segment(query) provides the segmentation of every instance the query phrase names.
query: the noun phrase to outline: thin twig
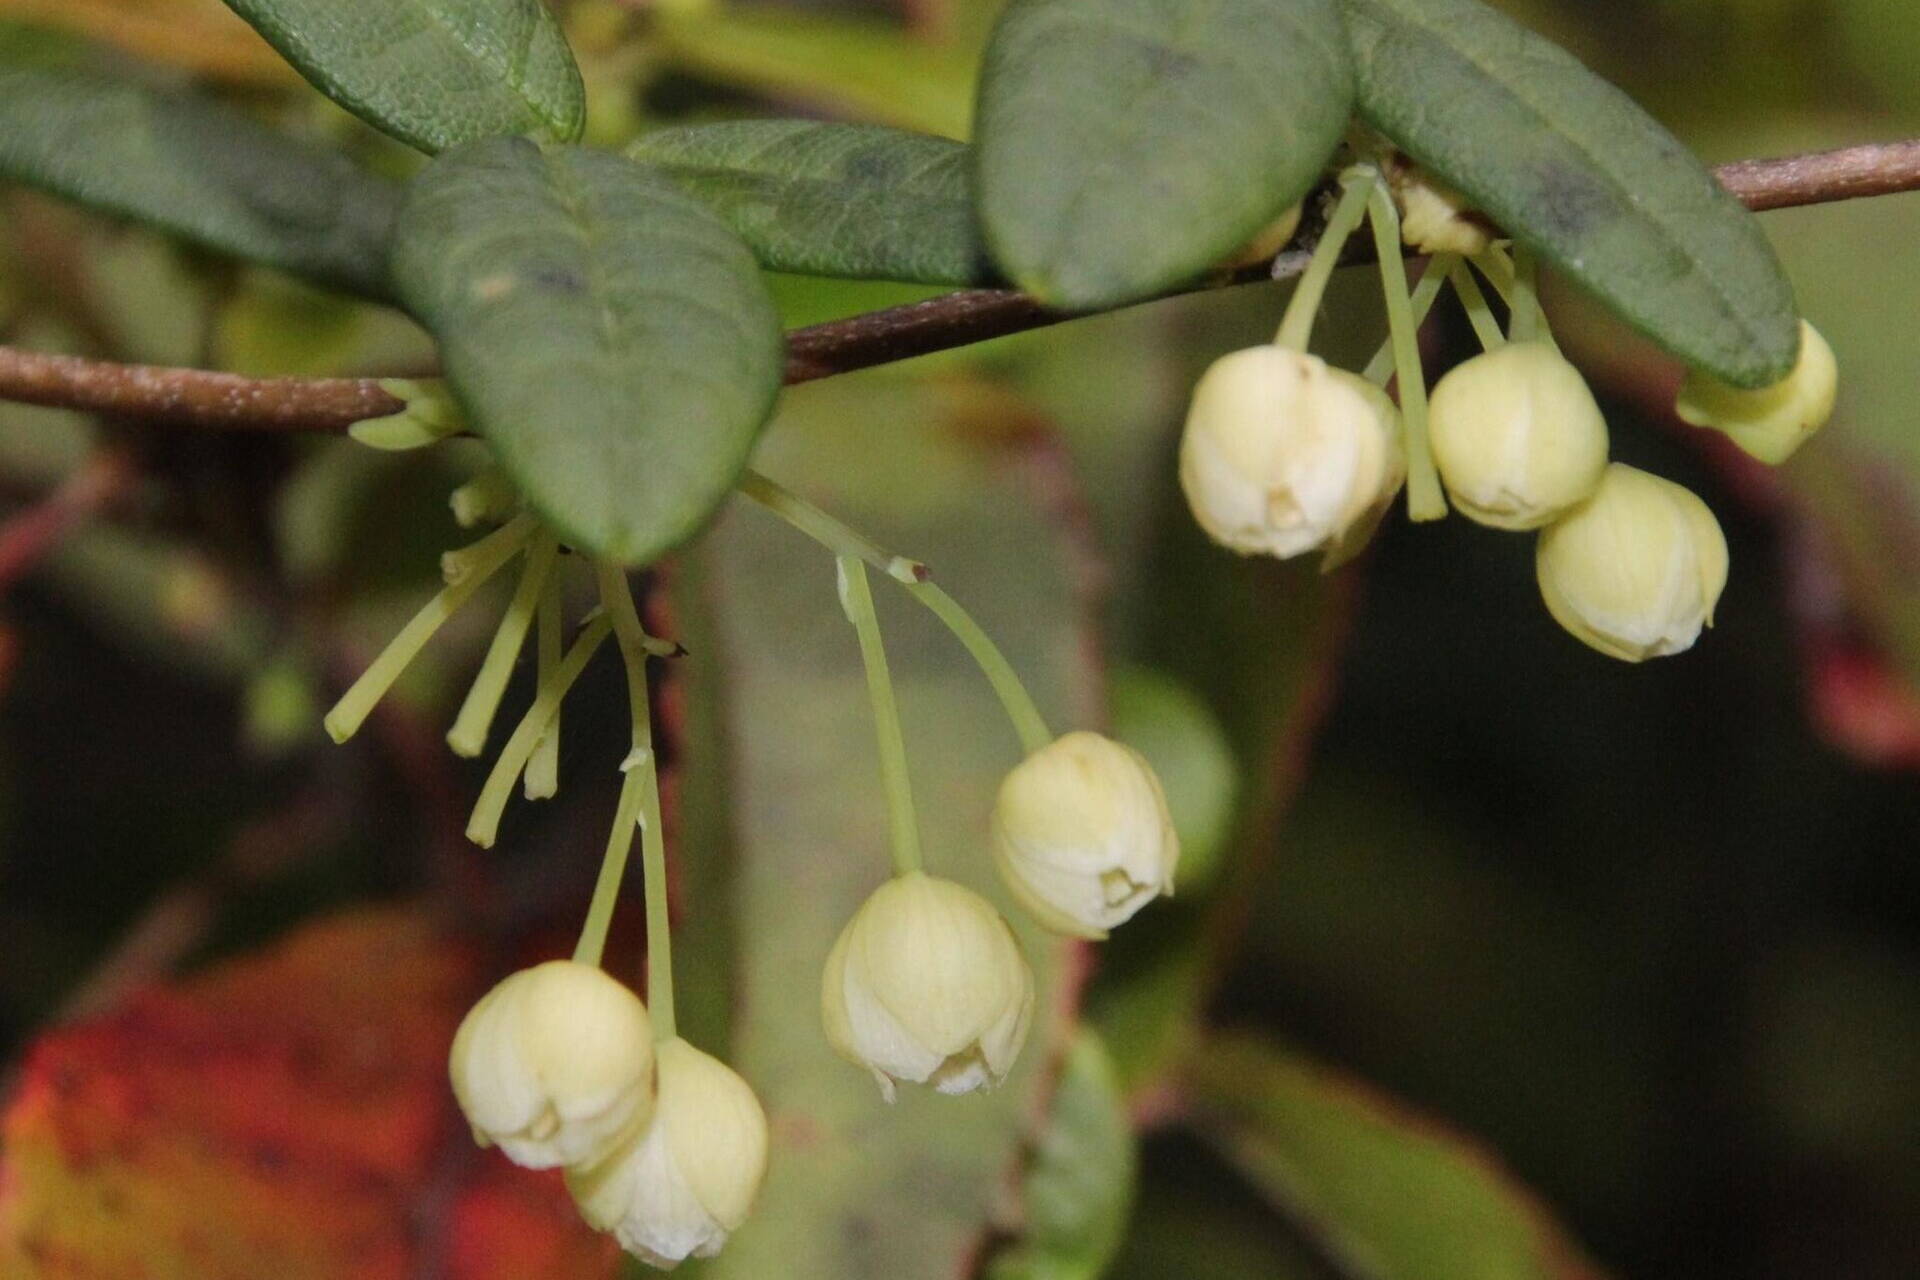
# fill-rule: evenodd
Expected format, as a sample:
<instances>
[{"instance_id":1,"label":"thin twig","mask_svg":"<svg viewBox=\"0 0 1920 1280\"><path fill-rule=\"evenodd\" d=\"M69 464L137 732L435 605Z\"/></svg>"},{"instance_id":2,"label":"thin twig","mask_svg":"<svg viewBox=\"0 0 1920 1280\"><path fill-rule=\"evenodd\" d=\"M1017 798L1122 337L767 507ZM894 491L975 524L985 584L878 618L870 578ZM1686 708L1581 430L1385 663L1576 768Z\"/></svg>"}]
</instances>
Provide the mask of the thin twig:
<instances>
[{"instance_id":1,"label":"thin twig","mask_svg":"<svg viewBox=\"0 0 1920 1280\"><path fill-rule=\"evenodd\" d=\"M360 419L398 412L402 405L370 378L251 378L202 370L121 364L0 347L0 399L110 414L154 425L266 431L341 431ZM802 383L1043 327L1073 318L1015 290L973 289L792 331L788 336L787 384ZM1737 162L1715 171L1727 188L1757 211L1920 190L1920 139L1780 158ZM1268 276L1279 278L1297 274L1306 261L1297 244L1279 256L1273 271L1224 277L1195 287L1208 288Z\"/></svg>"}]
</instances>

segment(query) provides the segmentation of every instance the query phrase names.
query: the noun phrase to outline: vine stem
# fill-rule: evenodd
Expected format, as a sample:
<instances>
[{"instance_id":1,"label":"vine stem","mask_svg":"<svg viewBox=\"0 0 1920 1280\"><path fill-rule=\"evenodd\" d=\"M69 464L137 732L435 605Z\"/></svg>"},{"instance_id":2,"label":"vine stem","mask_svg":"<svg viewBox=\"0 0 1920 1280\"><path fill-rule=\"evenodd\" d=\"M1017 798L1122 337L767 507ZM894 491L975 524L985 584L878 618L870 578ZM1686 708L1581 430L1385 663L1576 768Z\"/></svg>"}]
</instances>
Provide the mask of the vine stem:
<instances>
[{"instance_id":1,"label":"vine stem","mask_svg":"<svg viewBox=\"0 0 1920 1280\"><path fill-rule=\"evenodd\" d=\"M1443 519L1448 509L1432 456L1427 423L1427 391L1415 320L1403 260L1399 255L1400 221L1392 197L1383 186L1374 186L1369 206L1374 237L1381 259L1380 268L1396 368L1408 466L1407 484L1409 515L1415 522Z\"/></svg>"},{"instance_id":2,"label":"vine stem","mask_svg":"<svg viewBox=\"0 0 1920 1280\"><path fill-rule=\"evenodd\" d=\"M840 601L857 634L871 703L889 817L892 857L896 875L906 875L921 870L922 860L906 753L893 685L863 560L857 556L842 554L836 557Z\"/></svg>"},{"instance_id":3,"label":"vine stem","mask_svg":"<svg viewBox=\"0 0 1920 1280\"><path fill-rule=\"evenodd\" d=\"M255 378L204 370L123 364L0 346L0 399L101 413L157 426L278 432L344 431L353 423L398 412L405 406L372 378ZM1000 289L968 289L790 332L786 382L801 383L968 345L1074 319L1074 314L1050 310L1022 292ZM1920 138L1777 158L1740 161L1715 170L1723 185L1752 209L1763 210L1821 204L1920 190ZM1272 269L1262 266L1199 286L1205 288L1295 274L1305 265L1298 252L1281 254Z\"/></svg>"},{"instance_id":4,"label":"vine stem","mask_svg":"<svg viewBox=\"0 0 1920 1280\"><path fill-rule=\"evenodd\" d=\"M1340 182L1342 193L1283 316L1275 341L1278 346L1301 352L1308 351L1312 331L1324 293L1346 244L1367 212L1369 196L1378 184L1377 172L1369 167L1356 167L1341 174Z\"/></svg>"},{"instance_id":5,"label":"vine stem","mask_svg":"<svg viewBox=\"0 0 1920 1280\"><path fill-rule=\"evenodd\" d=\"M1051 743L1053 736L1032 697L1001 650L965 608L941 587L930 581L925 564L890 553L827 512L765 476L749 470L740 487L742 492L836 555L849 556L880 569L902 583L911 595L932 611L967 650L999 698L1026 752L1030 754Z\"/></svg>"}]
</instances>

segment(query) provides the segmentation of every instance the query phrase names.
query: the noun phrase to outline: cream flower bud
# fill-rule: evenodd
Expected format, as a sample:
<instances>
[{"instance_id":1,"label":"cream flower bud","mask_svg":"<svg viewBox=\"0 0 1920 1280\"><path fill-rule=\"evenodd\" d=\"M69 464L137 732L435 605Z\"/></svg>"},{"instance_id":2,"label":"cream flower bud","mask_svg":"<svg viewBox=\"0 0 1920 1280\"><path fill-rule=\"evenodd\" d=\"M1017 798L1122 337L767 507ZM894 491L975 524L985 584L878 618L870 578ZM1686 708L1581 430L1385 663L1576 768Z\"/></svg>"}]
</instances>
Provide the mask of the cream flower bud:
<instances>
[{"instance_id":1,"label":"cream flower bud","mask_svg":"<svg viewBox=\"0 0 1920 1280\"><path fill-rule=\"evenodd\" d=\"M587 1222L599 1230L613 1232L623 1248L655 1267L671 1268L689 1256L713 1257L746 1219L767 1169L768 1129L765 1113L749 1085L728 1066L677 1037L658 1046L658 1096L652 1120L595 1164L570 1170L566 1182Z\"/></svg>"},{"instance_id":2,"label":"cream flower bud","mask_svg":"<svg viewBox=\"0 0 1920 1280\"><path fill-rule=\"evenodd\" d=\"M1295 204L1283 212L1272 222L1248 240L1244 245L1221 264L1226 270L1236 270L1270 264L1291 242L1298 230L1303 217L1303 205Z\"/></svg>"},{"instance_id":3,"label":"cream flower bud","mask_svg":"<svg viewBox=\"0 0 1920 1280\"><path fill-rule=\"evenodd\" d=\"M889 1101L896 1081L930 1084L942 1093L959 1094L999 1084L1014 1064L1028 1032L1034 1000L1034 978L1005 920L983 897L953 882L916 872L897 877L876 890L854 915L831 950L823 975L822 1010L827 1038L839 1054L872 1071Z\"/></svg>"},{"instance_id":4,"label":"cream flower bud","mask_svg":"<svg viewBox=\"0 0 1920 1280\"><path fill-rule=\"evenodd\" d=\"M1544 342L1514 342L1465 362L1447 374L1433 390L1430 407L1430 438L1436 465L1454 503L1474 521L1497 528L1523 530L1545 525L1593 493L1607 464L1609 441L1605 420L1584 379L1571 364Z\"/></svg>"},{"instance_id":5,"label":"cream flower bud","mask_svg":"<svg viewBox=\"0 0 1920 1280\"><path fill-rule=\"evenodd\" d=\"M1773 386L1752 391L1734 387L1697 370L1688 375L1675 406L1678 416L1690 425L1718 429L1748 454L1771 465L1779 465L1830 419L1837 396L1838 369L1832 348L1809 323L1801 321L1801 353L1793 373Z\"/></svg>"},{"instance_id":6,"label":"cream flower bud","mask_svg":"<svg viewBox=\"0 0 1920 1280\"><path fill-rule=\"evenodd\" d=\"M1401 215L1402 242L1425 254L1452 253L1469 258L1486 251L1492 243L1491 227L1475 216L1465 200L1455 190L1420 170L1409 166L1392 171L1390 185Z\"/></svg>"},{"instance_id":7,"label":"cream flower bud","mask_svg":"<svg viewBox=\"0 0 1920 1280\"><path fill-rule=\"evenodd\" d=\"M1161 893L1171 894L1180 849L1160 783L1143 755L1100 734L1076 730L1061 737L1017 765L1002 782L992 818L991 841L994 860L1010 892L1038 922L1057 933L1099 939Z\"/></svg>"},{"instance_id":8,"label":"cream flower bud","mask_svg":"<svg viewBox=\"0 0 1920 1280\"><path fill-rule=\"evenodd\" d=\"M633 992L595 966L569 961L551 961L509 976L476 1003L459 1028L450 1053L449 1071L458 1102L481 1146L498 1145L514 1162L533 1169L594 1161L649 1117L653 1101L654 1057L650 1020L643 1004Z\"/></svg>"},{"instance_id":9,"label":"cream flower bud","mask_svg":"<svg viewBox=\"0 0 1920 1280\"><path fill-rule=\"evenodd\" d=\"M1709 625L1729 572L1728 548L1718 522L1704 502L1683 486L1621 464L1612 464L1592 498L1541 533L1535 560L1544 601L1555 619L1574 636L1603 653L1631 662L1685 651L1694 644L1702 628Z\"/></svg>"},{"instance_id":10,"label":"cream flower bud","mask_svg":"<svg viewBox=\"0 0 1920 1280\"><path fill-rule=\"evenodd\" d=\"M1180 450L1180 481L1196 519L1214 540L1239 553L1290 557L1337 542L1374 507L1393 477L1394 438L1375 401L1355 384L1361 381L1328 366L1319 358L1270 344L1232 353L1215 362L1196 386Z\"/></svg>"}]
</instances>

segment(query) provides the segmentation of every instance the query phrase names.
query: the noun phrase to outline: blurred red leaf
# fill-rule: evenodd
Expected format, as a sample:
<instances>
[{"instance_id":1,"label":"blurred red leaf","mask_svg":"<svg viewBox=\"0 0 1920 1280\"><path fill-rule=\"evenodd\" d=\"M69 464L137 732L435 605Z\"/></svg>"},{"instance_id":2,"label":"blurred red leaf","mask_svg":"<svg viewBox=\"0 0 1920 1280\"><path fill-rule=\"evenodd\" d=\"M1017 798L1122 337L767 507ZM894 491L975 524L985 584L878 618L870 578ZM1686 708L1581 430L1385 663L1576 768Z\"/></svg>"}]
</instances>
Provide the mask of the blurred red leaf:
<instances>
[{"instance_id":1,"label":"blurred red leaf","mask_svg":"<svg viewBox=\"0 0 1920 1280\"><path fill-rule=\"evenodd\" d=\"M526 1173L472 1149L445 1087L445 1052L456 1023L484 980L476 956L418 913L384 909L313 924L262 954L226 964L181 984L149 990L110 1017L49 1032L33 1047L0 1127L0 1274L37 1280L299 1280L306 1277L382 1280L437 1273L452 1280L591 1280L616 1274L616 1250L581 1224L555 1176Z\"/></svg>"}]
</instances>

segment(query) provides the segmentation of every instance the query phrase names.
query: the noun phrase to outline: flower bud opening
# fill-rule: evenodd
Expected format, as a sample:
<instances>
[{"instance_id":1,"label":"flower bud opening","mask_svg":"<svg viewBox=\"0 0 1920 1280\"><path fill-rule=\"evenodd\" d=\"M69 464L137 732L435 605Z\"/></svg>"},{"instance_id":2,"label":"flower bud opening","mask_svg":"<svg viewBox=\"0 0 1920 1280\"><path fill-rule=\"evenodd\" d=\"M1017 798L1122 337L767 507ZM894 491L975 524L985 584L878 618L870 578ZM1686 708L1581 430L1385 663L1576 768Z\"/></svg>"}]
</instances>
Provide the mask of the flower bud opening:
<instances>
[{"instance_id":1,"label":"flower bud opening","mask_svg":"<svg viewBox=\"0 0 1920 1280\"><path fill-rule=\"evenodd\" d=\"M1720 430L1745 452L1768 465L1780 465L1831 418L1837 397L1838 365L1830 345L1809 323L1801 321L1801 353L1793 373L1773 386L1753 391L1734 387L1698 370L1689 373L1676 402L1676 414L1690 425Z\"/></svg>"},{"instance_id":2,"label":"flower bud opening","mask_svg":"<svg viewBox=\"0 0 1920 1280\"><path fill-rule=\"evenodd\" d=\"M1608 461L1609 438L1604 418L1584 379L1570 363L1544 342L1515 342L1466 361L1446 375L1434 389L1430 406L1430 436L1436 465L1455 504L1476 522L1502 529L1524 530L1542 527L1595 492Z\"/></svg>"},{"instance_id":3,"label":"flower bud opening","mask_svg":"<svg viewBox=\"0 0 1920 1280\"><path fill-rule=\"evenodd\" d=\"M889 1101L896 1081L930 1084L942 1093L959 1094L1000 1084L1013 1065L1028 1033L1034 1000L1034 978L1005 920L984 898L954 882L914 872L893 879L874 892L850 920L831 951L823 973L822 1014L828 1041L847 1059L872 1071Z\"/></svg>"},{"instance_id":4,"label":"flower bud opening","mask_svg":"<svg viewBox=\"0 0 1920 1280\"><path fill-rule=\"evenodd\" d=\"M648 1119L653 1103L654 1061L651 1025L644 1005L634 993L596 967L571 961L551 961L509 976L476 1003L459 1028L448 1059L452 1088L480 1146L497 1145L514 1162L530 1168L550 1168L595 1160Z\"/></svg>"},{"instance_id":5,"label":"flower bud opening","mask_svg":"<svg viewBox=\"0 0 1920 1280\"><path fill-rule=\"evenodd\" d=\"M1453 253L1469 259L1487 251L1492 243L1492 228L1456 190L1409 163L1395 164L1388 172L1390 186L1401 215L1402 240L1405 244L1423 254Z\"/></svg>"},{"instance_id":6,"label":"flower bud opening","mask_svg":"<svg viewBox=\"0 0 1920 1280\"><path fill-rule=\"evenodd\" d=\"M1711 619L1729 573L1728 548L1718 522L1704 502L1683 486L1618 463L1610 465L1595 495L1541 534L1535 559L1539 584L1549 612L1567 631L1598 651L1632 663L1690 649Z\"/></svg>"},{"instance_id":7,"label":"flower bud opening","mask_svg":"<svg viewBox=\"0 0 1920 1280\"><path fill-rule=\"evenodd\" d=\"M1079 731L1066 734L1014 767L1002 782L993 814L991 840L995 863L1014 898L1041 924L1057 933L1101 939L1159 894L1171 894L1180 849L1160 783L1143 755L1100 734Z\"/></svg>"}]
</instances>

